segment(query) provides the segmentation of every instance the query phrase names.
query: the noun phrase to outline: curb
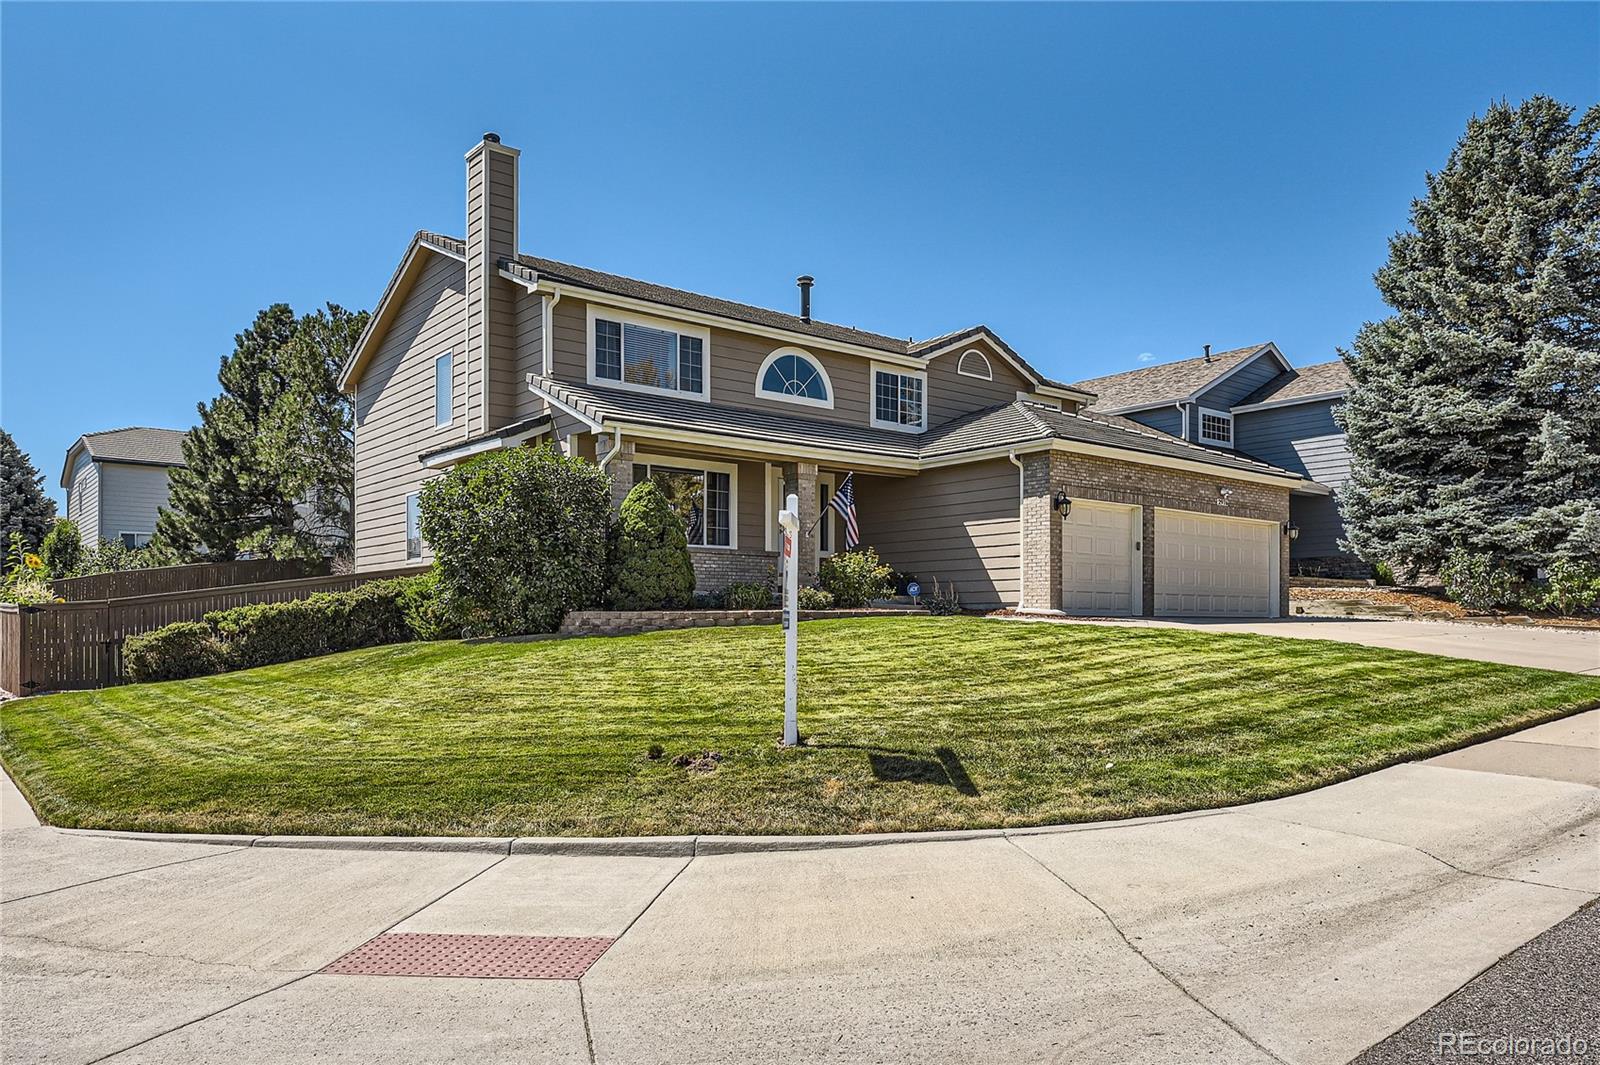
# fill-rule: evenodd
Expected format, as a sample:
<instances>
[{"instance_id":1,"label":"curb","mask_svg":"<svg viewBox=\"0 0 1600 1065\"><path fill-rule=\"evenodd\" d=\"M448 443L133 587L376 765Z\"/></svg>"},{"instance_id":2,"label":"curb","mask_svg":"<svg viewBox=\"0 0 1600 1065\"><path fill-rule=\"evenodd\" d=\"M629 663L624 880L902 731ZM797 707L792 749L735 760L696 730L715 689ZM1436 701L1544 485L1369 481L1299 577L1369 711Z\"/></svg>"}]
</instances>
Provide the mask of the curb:
<instances>
[{"instance_id":1,"label":"curb","mask_svg":"<svg viewBox=\"0 0 1600 1065\"><path fill-rule=\"evenodd\" d=\"M843 835L789 836L712 835L641 837L416 837L394 836L259 836L214 834L146 833L124 830L100 830L45 827L65 835L146 842L182 843L242 848L252 847L363 852L622 857L688 857L849 849L906 844L966 842L1105 830L1220 815L1232 807L1115 820L1013 828L916 831Z\"/></svg>"}]
</instances>

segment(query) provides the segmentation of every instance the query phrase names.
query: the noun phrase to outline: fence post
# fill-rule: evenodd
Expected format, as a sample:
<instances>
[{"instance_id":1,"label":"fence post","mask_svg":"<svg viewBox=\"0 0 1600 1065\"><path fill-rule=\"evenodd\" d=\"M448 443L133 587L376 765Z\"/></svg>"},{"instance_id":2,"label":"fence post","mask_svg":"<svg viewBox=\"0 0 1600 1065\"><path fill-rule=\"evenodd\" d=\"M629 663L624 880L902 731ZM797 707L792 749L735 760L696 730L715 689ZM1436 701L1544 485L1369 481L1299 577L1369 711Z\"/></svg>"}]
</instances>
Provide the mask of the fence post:
<instances>
[{"instance_id":1,"label":"fence post","mask_svg":"<svg viewBox=\"0 0 1600 1065\"><path fill-rule=\"evenodd\" d=\"M30 617L43 611L43 607L23 605L18 608L18 668L19 688L24 689L16 694L24 695L31 694L40 686L37 680L32 679L34 663L29 644Z\"/></svg>"}]
</instances>

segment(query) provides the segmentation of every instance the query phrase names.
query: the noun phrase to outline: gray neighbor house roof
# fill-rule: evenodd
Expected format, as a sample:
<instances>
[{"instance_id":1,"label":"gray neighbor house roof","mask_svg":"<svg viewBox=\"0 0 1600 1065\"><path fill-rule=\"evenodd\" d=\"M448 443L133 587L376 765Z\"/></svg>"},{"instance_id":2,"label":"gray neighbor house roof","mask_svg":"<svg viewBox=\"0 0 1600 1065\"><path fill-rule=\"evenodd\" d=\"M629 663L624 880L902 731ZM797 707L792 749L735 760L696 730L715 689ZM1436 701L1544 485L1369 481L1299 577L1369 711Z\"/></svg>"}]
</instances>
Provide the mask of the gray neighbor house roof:
<instances>
[{"instance_id":1,"label":"gray neighbor house roof","mask_svg":"<svg viewBox=\"0 0 1600 1065\"><path fill-rule=\"evenodd\" d=\"M1341 359L1299 368L1264 385L1235 405L1240 407L1269 402L1279 403L1346 392L1351 382L1348 367Z\"/></svg>"},{"instance_id":2,"label":"gray neighbor house roof","mask_svg":"<svg viewBox=\"0 0 1600 1065\"><path fill-rule=\"evenodd\" d=\"M619 423L681 429L772 444L809 447L905 461L925 461L1056 440L1069 441L1303 481L1299 474L1244 456L1203 447L1117 417L1067 412L1042 404L1019 400L987 408L918 435L833 422L808 417L704 403L698 401L599 386L570 384L530 373L529 387L555 404L598 424Z\"/></svg>"},{"instance_id":3,"label":"gray neighbor house roof","mask_svg":"<svg viewBox=\"0 0 1600 1065\"><path fill-rule=\"evenodd\" d=\"M1223 376L1268 347L1268 343L1259 343L1210 355L1161 364L1077 382L1069 387L1097 394L1094 409L1103 410L1128 409L1177 403L1189 399Z\"/></svg>"},{"instance_id":4,"label":"gray neighbor house roof","mask_svg":"<svg viewBox=\"0 0 1600 1065\"><path fill-rule=\"evenodd\" d=\"M130 427L82 435L79 440L95 461L168 466L186 466L182 445L186 431L144 427Z\"/></svg>"}]
</instances>

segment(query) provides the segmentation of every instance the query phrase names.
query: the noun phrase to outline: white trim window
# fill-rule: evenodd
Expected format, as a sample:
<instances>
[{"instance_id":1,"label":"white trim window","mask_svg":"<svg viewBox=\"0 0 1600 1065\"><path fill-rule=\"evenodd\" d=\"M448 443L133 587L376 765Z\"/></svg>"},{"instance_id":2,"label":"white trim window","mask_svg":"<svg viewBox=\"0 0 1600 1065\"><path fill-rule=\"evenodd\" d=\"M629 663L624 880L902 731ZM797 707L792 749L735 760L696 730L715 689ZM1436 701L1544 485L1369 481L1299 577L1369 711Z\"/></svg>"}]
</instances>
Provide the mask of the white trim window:
<instances>
[{"instance_id":1,"label":"white trim window","mask_svg":"<svg viewBox=\"0 0 1600 1065\"><path fill-rule=\"evenodd\" d=\"M152 533L120 532L119 539L124 547L130 549L140 549L148 546L152 539Z\"/></svg>"},{"instance_id":2,"label":"white trim window","mask_svg":"<svg viewBox=\"0 0 1600 1065\"><path fill-rule=\"evenodd\" d=\"M710 330L589 305L588 312L588 383L649 392L662 392L709 401L709 368Z\"/></svg>"},{"instance_id":3,"label":"white trim window","mask_svg":"<svg viewBox=\"0 0 1600 1065\"><path fill-rule=\"evenodd\" d=\"M834 394L830 379L820 360L804 349L796 347L782 347L769 354L759 367L756 376L756 396L829 409L834 407Z\"/></svg>"},{"instance_id":4,"label":"white trim window","mask_svg":"<svg viewBox=\"0 0 1600 1065\"><path fill-rule=\"evenodd\" d=\"M1200 419L1199 436L1201 442L1232 447L1234 438L1233 425L1233 418L1230 412L1200 407L1199 412Z\"/></svg>"},{"instance_id":5,"label":"white trim window","mask_svg":"<svg viewBox=\"0 0 1600 1065\"><path fill-rule=\"evenodd\" d=\"M885 428L909 432L922 432L926 427L926 405L927 379L926 372L886 368L875 363L872 368L873 390L871 425L877 428Z\"/></svg>"},{"instance_id":6,"label":"white trim window","mask_svg":"<svg viewBox=\"0 0 1600 1065\"><path fill-rule=\"evenodd\" d=\"M420 493L413 492L405 496L405 556L407 560L416 560L422 558L422 541L420 531Z\"/></svg>"},{"instance_id":7,"label":"white trim window","mask_svg":"<svg viewBox=\"0 0 1600 1065\"><path fill-rule=\"evenodd\" d=\"M992 367L986 355L977 349L967 349L960 357L957 368L958 374L964 376L985 380L993 380Z\"/></svg>"},{"instance_id":8,"label":"white trim window","mask_svg":"<svg viewBox=\"0 0 1600 1065\"><path fill-rule=\"evenodd\" d=\"M436 427L448 426L453 419L453 353L448 352L436 358L434 368L434 384L435 400L434 423Z\"/></svg>"},{"instance_id":9,"label":"white trim window","mask_svg":"<svg viewBox=\"0 0 1600 1065\"><path fill-rule=\"evenodd\" d=\"M634 484L653 479L683 521L690 546L723 549L737 548L736 505L737 469L734 465L668 457L637 456L632 471Z\"/></svg>"}]
</instances>

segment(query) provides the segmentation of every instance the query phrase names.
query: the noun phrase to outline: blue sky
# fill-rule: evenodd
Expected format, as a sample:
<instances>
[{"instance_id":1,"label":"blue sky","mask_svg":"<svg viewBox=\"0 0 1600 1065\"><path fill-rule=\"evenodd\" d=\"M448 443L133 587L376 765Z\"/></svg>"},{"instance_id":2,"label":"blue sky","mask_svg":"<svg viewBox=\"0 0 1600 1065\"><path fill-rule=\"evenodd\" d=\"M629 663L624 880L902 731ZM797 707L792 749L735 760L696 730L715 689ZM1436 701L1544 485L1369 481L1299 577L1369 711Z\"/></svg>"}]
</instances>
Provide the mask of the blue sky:
<instances>
[{"instance_id":1,"label":"blue sky","mask_svg":"<svg viewBox=\"0 0 1600 1065\"><path fill-rule=\"evenodd\" d=\"M372 306L414 229L462 231L463 154L486 129L523 150L522 250L754 303L791 309L795 274L814 273L817 317L898 335L929 336L982 320L1050 375L1071 380L1193 354L1273 338L1296 363L1324 361L1382 308L1369 280L1429 168L1440 166L1469 116L1495 99L1544 92L1583 107L1600 98L1600 5L700 5L4 5L0 10L0 419L56 486L64 451L79 433L134 424L186 427L215 388L216 362L264 304Z\"/></svg>"}]
</instances>

